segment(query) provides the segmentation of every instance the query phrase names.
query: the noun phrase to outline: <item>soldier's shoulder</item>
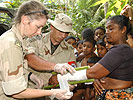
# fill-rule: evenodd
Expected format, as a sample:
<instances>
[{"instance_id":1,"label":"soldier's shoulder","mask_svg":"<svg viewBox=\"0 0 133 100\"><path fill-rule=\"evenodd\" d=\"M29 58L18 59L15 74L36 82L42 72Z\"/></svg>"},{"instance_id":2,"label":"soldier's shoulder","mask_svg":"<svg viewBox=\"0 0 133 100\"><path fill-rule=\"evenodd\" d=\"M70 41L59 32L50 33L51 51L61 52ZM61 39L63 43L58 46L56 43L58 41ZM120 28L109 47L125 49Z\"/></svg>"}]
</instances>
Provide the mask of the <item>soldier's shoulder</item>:
<instances>
[{"instance_id":1,"label":"soldier's shoulder","mask_svg":"<svg viewBox=\"0 0 133 100\"><path fill-rule=\"evenodd\" d=\"M15 34L13 34L9 31L7 32L6 32L0 36L0 44L2 47L3 48L6 50L7 49L16 47L21 48L21 42L13 35Z\"/></svg>"},{"instance_id":2,"label":"soldier's shoulder","mask_svg":"<svg viewBox=\"0 0 133 100\"><path fill-rule=\"evenodd\" d=\"M10 30L7 31L3 34L0 36L0 40L4 42L6 43L4 44L8 43L10 43L14 44L16 40L16 39L13 32Z\"/></svg>"}]
</instances>

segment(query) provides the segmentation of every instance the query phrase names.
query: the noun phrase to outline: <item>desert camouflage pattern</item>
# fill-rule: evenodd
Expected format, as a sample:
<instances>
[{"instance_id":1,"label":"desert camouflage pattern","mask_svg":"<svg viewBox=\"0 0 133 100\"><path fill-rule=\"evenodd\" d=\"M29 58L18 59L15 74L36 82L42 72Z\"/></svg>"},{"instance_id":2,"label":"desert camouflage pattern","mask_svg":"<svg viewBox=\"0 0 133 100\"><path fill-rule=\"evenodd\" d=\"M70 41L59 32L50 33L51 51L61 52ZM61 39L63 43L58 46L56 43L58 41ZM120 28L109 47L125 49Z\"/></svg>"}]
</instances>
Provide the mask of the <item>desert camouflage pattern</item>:
<instances>
[{"instance_id":1,"label":"desert camouflage pattern","mask_svg":"<svg viewBox=\"0 0 133 100\"><path fill-rule=\"evenodd\" d=\"M27 78L26 78L28 73L26 72L27 66L28 68L27 62L28 61L24 59L24 55L25 56L23 52L24 52L22 46L23 48L23 43L24 41L22 37L16 27L17 26L13 26L10 30L4 33L0 38L0 70L0 100L17 100L7 96L8 95L12 95L20 92L26 89L27 87Z\"/></svg>"},{"instance_id":2,"label":"desert camouflage pattern","mask_svg":"<svg viewBox=\"0 0 133 100\"><path fill-rule=\"evenodd\" d=\"M28 49L28 54L30 50L30 54L31 53L32 53L31 51L33 51L33 53L34 53L38 56L42 58L47 61L58 63L66 63L70 61L76 61L76 58L74 54L74 49L68 44L64 41L63 40L53 54L51 54L51 46L50 37L50 33L45 33L44 35L43 33L42 39L37 41L32 42L31 45L30 49ZM28 70L32 72L35 74L39 77L44 80L44 86L47 86L48 85L48 81L49 79L52 75L50 71L37 72L37 71L30 69Z\"/></svg>"}]
</instances>

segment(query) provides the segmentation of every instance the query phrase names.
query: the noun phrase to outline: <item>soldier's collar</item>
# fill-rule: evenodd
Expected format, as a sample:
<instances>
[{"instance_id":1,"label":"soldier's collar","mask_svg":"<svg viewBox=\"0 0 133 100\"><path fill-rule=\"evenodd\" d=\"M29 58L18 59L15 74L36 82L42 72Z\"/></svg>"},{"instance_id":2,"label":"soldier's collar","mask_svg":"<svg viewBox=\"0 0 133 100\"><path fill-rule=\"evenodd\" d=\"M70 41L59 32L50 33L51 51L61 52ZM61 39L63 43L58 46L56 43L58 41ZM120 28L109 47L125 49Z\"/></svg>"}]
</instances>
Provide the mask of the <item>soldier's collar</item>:
<instances>
[{"instance_id":1,"label":"soldier's collar","mask_svg":"<svg viewBox=\"0 0 133 100\"><path fill-rule=\"evenodd\" d=\"M20 41L22 42L23 38L19 30L17 25L13 25L11 29L13 32L13 34L14 32L16 36L19 40Z\"/></svg>"},{"instance_id":2,"label":"soldier's collar","mask_svg":"<svg viewBox=\"0 0 133 100\"><path fill-rule=\"evenodd\" d=\"M68 46L66 42L65 41L64 39L60 44L61 48L64 49L68 49Z\"/></svg>"}]
</instances>

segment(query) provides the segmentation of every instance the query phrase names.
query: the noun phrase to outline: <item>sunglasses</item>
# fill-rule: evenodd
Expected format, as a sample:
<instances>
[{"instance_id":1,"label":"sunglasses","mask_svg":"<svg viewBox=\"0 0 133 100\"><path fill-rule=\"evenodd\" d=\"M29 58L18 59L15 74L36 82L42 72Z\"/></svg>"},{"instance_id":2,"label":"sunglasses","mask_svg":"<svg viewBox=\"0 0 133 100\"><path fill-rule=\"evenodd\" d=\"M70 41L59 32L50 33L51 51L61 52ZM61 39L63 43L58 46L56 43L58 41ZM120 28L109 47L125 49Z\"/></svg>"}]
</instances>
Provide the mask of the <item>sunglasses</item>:
<instances>
[{"instance_id":1,"label":"sunglasses","mask_svg":"<svg viewBox=\"0 0 133 100\"><path fill-rule=\"evenodd\" d=\"M42 10L40 11L35 11L26 13L25 15L35 14L36 13L41 13L45 15L48 15L48 11L46 10Z\"/></svg>"}]
</instances>

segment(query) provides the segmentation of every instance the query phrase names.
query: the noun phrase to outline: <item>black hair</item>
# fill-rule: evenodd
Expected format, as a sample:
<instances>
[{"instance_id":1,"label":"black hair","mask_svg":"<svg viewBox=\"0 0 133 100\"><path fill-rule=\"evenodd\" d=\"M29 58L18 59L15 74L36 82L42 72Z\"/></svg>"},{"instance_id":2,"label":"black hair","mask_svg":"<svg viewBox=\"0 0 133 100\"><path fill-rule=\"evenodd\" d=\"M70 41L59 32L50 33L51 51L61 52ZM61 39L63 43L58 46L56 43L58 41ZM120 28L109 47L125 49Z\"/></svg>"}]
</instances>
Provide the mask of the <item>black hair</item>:
<instances>
[{"instance_id":1,"label":"black hair","mask_svg":"<svg viewBox=\"0 0 133 100\"><path fill-rule=\"evenodd\" d=\"M103 27L97 27L94 32L99 29L100 29L104 31L104 35L106 31Z\"/></svg>"},{"instance_id":2,"label":"black hair","mask_svg":"<svg viewBox=\"0 0 133 100\"><path fill-rule=\"evenodd\" d=\"M83 40L87 38L94 38L94 31L92 29L88 28L84 29L81 33L81 37L82 35Z\"/></svg>"},{"instance_id":3,"label":"black hair","mask_svg":"<svg viewBox=\"0 0 133 100\"><path fill-rule=\"evenodd\" d=\"M127 29L126 32L126 36L129 32L133 37L133 32L130 31L132 31L132 27L129 20L126 16L121 15L118 15L114 16L108 19L107 22L111 20L112 21L113 21L120 26L120 29L122 29L125 25Z\"/></svg>"},{"instance_id":4,"label":"black hair","mask_svg":"<svg viewBox=\"0 0 133 100\"><path fill-rule=\"evenodd\" d=\"M97 42L93 39L95 38L91 39L93 38L87 38L83 40L83 44L84 42L88 42L92 43L93 47L95 47L96 43Z\"/></svg>"},{"instance_id":5,"label":"black hair","mask_svg":"<svg viewBox=\"0 0 133 100\"><path fill-rule=\"evenodd\" d=\"M70 39L74 39L76 42L76 38L72 36L67 36L65 39L65 41L68 41Z\"/></svg>"},{"instance_id":6,"label":"black hair","mask_svg":"<svg viewBox=\"0 0 133 100\"><path fill-rule=\"evenodd\" d=\"M79 44L83 44L83 40L79 40L76 45L77 48Z\"/></svg>"},{"instance_id":7,"label":"black hair","mask_svg":"<svg viewBox=\"0 0 133 100\"><path fill-rule=\"evenodd\" d=\"M96 56L94 57L90 57L87 61L87 63L94 63L94 64L98 62L101 58Z\"/></svg>"},{"instance_id":8,"label":"black hair","mask_svg":"<svg viewBox=\"0 0 133 100\"><path fill-rule=\"evenodd\" d=\"M79 37L75 37L77 41L77 38L79 42L80 38Z\"/></svg>"},{"instance_id":9,"label":"black hair","mask_svg":"<svg viewBox=\"0 0 133 100\"><path fill-rule=\"evenodd\" d=\"M97 41L96 44L100 44L102 46L106 47L106 44L102 38L101 40Z\"/></svg>"}]
</instances>

